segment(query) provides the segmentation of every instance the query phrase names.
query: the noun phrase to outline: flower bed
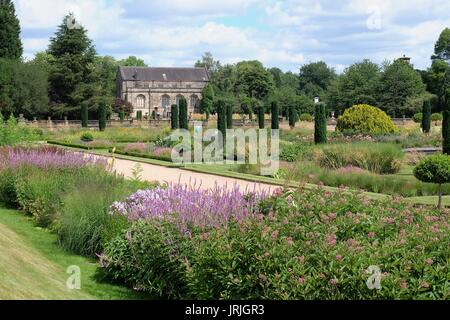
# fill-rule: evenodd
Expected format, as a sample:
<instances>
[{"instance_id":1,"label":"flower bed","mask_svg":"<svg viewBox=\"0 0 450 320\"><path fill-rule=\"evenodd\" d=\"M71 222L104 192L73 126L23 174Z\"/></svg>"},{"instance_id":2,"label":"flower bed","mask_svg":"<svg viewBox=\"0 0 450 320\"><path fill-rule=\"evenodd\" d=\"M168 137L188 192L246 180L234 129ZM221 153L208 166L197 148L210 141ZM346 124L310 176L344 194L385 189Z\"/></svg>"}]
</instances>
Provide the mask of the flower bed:
<instances>
[{"instance_id":1,"label":"flower bed","mask_svg":"<svg viewBox=\"0 0 450 320\"><path fill-rule=\"evenodd\" d=\"M399 200L373 201L344 190L334 193L319 189L285 193L278 191L275 195L257 202L253 213L242 216L231 214L226 223L190 223L216 215L215 211L201 209L193 205L199 217L192 219L187 208L179 206L176 222L170 219L161 219L161 214L175 211L170 204L178 199L178 194L169 192L144 192L113 208L122 216L126 214L134 222L128 232L109 242L101 259L106 277L121 281L139 290L163 297L198 299L427 299L449 299L448 270L450 239L449 211L442 213L425 208L416 208ZM366 285L371 278L370 270L379 270L380 290ZM191 226L188 233L181 232L177 224L181 221ZM167 209L153 209L151 202L158 206L168 201Z\"/></svg>"}]
</instances>

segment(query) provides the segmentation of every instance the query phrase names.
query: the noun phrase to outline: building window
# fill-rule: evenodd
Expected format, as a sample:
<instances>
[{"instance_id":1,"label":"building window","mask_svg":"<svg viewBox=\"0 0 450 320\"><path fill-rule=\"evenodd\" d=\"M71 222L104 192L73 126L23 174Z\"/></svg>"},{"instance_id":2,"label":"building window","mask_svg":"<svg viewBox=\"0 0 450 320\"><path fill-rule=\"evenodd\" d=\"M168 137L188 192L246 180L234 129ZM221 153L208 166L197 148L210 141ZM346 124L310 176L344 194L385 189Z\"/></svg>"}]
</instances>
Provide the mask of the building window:
<instances>
[{"instance_id":1,"label":"building window","mask_svg":"<svg viewBox=\"0 0 450 320\"><path fill-rule=\"evenodd\" d=\"M200 113L200 101L198 96L196 95L192 95L190 99L190 103L191 109L195 110L194 111L194 113Z\"/></svg>"},{"instance_id":2,"label":"building window","mask_svg":"<svg viewBox=\"0 0 450 320\"><path fill-rule=\"evenodd\" d=\"M176 98L176 103L179 107L180 100L184 97L181 95L177 95Z\"/></svg>"},{"instance_id":3,"label":"building window","mask_svg":"<svg viewBox=\"0 0 450 320\"><path fill-rule=\"evenodd\" d=\"M146 101L146 97L143 95L138 95L136 99L136 108L139 109L144 109L145 107Z\"/></svg>"},{"instance_id":4,"label":"building window","mask_svg":"<svg viewBox=\"0 0 450 320\"><path fill-rule=\"evenodd\" d=\"M166 107L167 109L170 105L170 96L166 95L165 95L163 96L162 97L162 105L163 111Z\"/></svg>"}]
</instances>

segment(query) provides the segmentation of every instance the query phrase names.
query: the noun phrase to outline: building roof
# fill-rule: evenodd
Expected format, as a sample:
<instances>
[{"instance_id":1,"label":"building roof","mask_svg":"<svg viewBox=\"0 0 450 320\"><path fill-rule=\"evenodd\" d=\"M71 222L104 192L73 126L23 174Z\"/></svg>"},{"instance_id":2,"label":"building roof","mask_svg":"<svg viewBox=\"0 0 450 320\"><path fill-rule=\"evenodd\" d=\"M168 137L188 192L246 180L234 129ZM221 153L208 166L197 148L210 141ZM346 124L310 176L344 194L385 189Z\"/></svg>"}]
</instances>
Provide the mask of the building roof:
<instances>
[{"instance_id":1,"label":"building roof","mask_svg":"<svg viewBox=\"0 0 450 320\"><path fill-rule=\"evenodd\" d=\"M161 81L176 82L180 81L197 82L204 82L209 81L209 76L206 68L175 68L131 67L119 67L119 72L122 80L127 81Z\"/></svg>"}]
</instances>

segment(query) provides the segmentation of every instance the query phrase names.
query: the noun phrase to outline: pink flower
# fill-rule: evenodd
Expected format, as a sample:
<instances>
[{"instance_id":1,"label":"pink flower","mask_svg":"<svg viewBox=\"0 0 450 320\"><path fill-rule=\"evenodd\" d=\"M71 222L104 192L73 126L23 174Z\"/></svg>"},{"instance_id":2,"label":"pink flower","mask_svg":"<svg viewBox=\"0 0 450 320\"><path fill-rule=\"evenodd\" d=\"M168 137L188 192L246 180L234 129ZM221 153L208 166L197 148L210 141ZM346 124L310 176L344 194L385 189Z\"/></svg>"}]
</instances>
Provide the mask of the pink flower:
<instances>
[{"instance_id":1,"label":"pink flower","mask_svg":"<svg viewBox=\"0 0 450 320\"><path fill-rule=\"evenodd\" d=\"M407 289L408 287L408 285L406 281L402 281L400 284L400 288L403 289Z\"/></svg>"},{"instance_id":2,"label":"pink flower","mask_svg":"<svg viewBox=\"0 0 450 320\"><path fill-rule=\"evenodd\" d=\"M423 288L429 288L430 286L430 284L424 281L424 282L421 283L420 287Z\"/></svg>"},{"instance_id":3,"label":"pink flower","mask_svg":"<svg viewBox=\"0 0 450 320\"><path fill-rule=\"evenodd\" d=\"M275 197L281 197L283 194L283 190L282 188L278 188L274 190L273 195Z\"/></svg>"},{"instance_id":4,"label":"pink flower","mask_svg":"<svg viewBox=\"0 0 450 320\"><path fill-rule=\"evenodd\" d=\"M335 278L333 279L331 279L330 282L331 285L337 285L338 284L338 280Z\"/></svg>"},{"instance_id":5,"label":"pink flower","mask_svg":"<svg viewBox=\"0 0 450 320\"><path fill-rule=\"evenodd\" d=\"M369 232L368 235L369 238L374 238L375 237L375 233L373 232Z\"/></svg>"},{"instance_id":6,"label":"pink flower","mask_svg":"<svg viewBox=\"0 0 450 320\"><path fill-rule=\"evenodd\" d=\"M293 246L294 245L294 241L293 241L292 237L287 237L286 240L289 246Z\"/></svg>"},{"instance_id":7,"label":"pink flower","mask_svg":"<svg viewBox=\"0 0 450 320\"><path fill-rule=\"evenodd\" d=\"M302 285L304 285L305 281L305 278L304 277L300 277L299 279L299 283Z\"/></svg>"},{"instance_id":8,"label":"pink flower","mask_svg":"<svg viewBox=\"0 0 450 320\"><path fill-rule=\"evenodd\" d=\"M336 245L337 241L337 239L336 235L332 234L333 235L327 235L326 237L326 241L329 246L333 246Z\"/></svg>"},{"instance_id":9,"label":"pink flower","mask_svg":"<svg viewBox=\"0 0 450 320\"><path fill-rule=\"evenodd\" d=\"M305 257L303 256L299 256L301 257L297 257L297 259L300 263L304 263L305 259Z\"/></svg>"},{"instance_id":10,"label":"pink flower","mask_svg":"<svg viewBox=\"0 0 450 320\"><path fill-rule=\"evenodd\" d=\"M342 255L336 255L336 260L338 261L342 261L343 258Z\"/></svg>"},{"instance_id":11,"label":"pink flower","mask_svg":"<svg viewBox=\"0 0 450 320\"><path fill-rule=\"evenodd\" d=\"M425 262L427 263L425 264L432 265L434 261L433 260L429 258L429 260L428 258Z\"/></svg>"},{"instance_id":12,"label":"pink flower","mask_svg":"<svg viewBox=\"0 0 450 320\"><path fill-rule=\"evenodd\" d=\"M273 232L271 236L271 237L273 240L277 238L279 235L279 231L277 230Z\"/></svg>"}]
</instances>

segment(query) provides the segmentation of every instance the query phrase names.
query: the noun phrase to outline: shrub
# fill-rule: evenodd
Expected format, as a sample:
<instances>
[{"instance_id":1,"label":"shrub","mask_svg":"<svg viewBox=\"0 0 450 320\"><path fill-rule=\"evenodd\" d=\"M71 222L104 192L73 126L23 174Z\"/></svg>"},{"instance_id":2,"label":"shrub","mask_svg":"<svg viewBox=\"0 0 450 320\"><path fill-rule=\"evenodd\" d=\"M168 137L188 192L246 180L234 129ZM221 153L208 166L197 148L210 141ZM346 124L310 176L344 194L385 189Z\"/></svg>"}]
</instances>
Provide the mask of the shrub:
<instances>
[{"instance_id":1,"label":"shrub","mask_svg":"<svg viewBox=\"0 0 450 320\"><path fill-rule=\"evenodd\" d=\"M416 123L421 123L423 119L423 113L417 113L413 115L413 121Z\"/></svg>"},{"instance_id":2,"label":"shrub","mask_svg":"<svg viewBox=\"0 0 450 320\"><path fill-rule=\"evenodd\" d=\"M431 121L436 122L436 123L443 120L443 117L441 113L433 113L431 116Z\"/></svg>"},{"instance_id":3,"label":"shrub","mask_svg":"<svg viewBox=\"0 0 450 320\"><path fill-rule=\"evenodd\" d=\"M275 101L274 100L271 104L271 128L274 130L279 130L279 106L277 102Z\"/></svg>"},{"instance_id":4,"label":"shrub","mask_svg":"<svg viewBox=\"0 0 450 320\"><path fill-rule=\"evenodd\" d=\"M301 120L299 121L306 122L312 122L314 121L314 117L308 113L305 113L301 114L299 118Z\"/></svg>"},{"instance_id":5,"label":"shrub","mask_svg":"<svg viewBox=\"0 0 450 320\"><path fill-rule=\"evenodd\" d=\"M298 143L289 143L291 144L286 144L281 147L280 160L288 162L294 162L300 158L308 152L309 146L304 144Z\"/></svg>"},{"instance_id":6,"label":"shrub","mask_svg":"<svg viewBox=\"0 0 450 320\"><path fill-rule=\"evenodd\" d=\"M87 102L83 102L81 106L81 114L82 124L82 128L86 128L88 127L89 113L88 108L88 104Z\"/></svg>"},{"instance_id":7,"label":"shrub","mask_svg":"<svg viewBox=\"0 0 450 320\"><path fill-rule=\"evenodd\" d=\"M414 170L414 174L416 178L424 182L438 184L439 186L439 199L438 206L440 210L442 207L442 184L450 183L450 156L446 155L436 155L425 158Z\"/></svg>"},{"instance_id":8,"label":"shrub","mask_svg":"<svg viewBox=\"0 0 450 320\"><path fill-rule=\"evenodd\" d=\"M186 99L183 96L179 101L179 128L182 129L188 130L189 126L188 125L188 108Z\"/></svg>"},{"instance_id":9,"label":"shrub","mask_svg":"<svg viewBox=\"0 0 450 320\"><path fill-rule=\"evenodd\" d=\"M129 153L144 153L149 149L146 143L132 143L124 146L124 152Z\"/></svg>"},{"instance_id":10,"label":"shrub","mask_svg":"<svg viewBox=\"0 0 450 320\"><path fill-rule=\"evenodd\" d=\"M318 149L314 153L314 159L318 165L324 168L333 169L337 169L350 166L356 167L376 173L381 174L391 174L396 173L400 170L403 156L402 152L397 146L388 144L377 144L361 142L360 143L336 144L325 146Z\"/></svg>"},{"instance_id":11,"label":"shrub","mask_svg":"<svg viewBox=\"0 0 450 320\"><path fill-rule=\"evenodd\" d=\"M316 144L328 143L327 142L327 118L326 107L324 104L320 103L315 105L315 127L314 140Z\"/></svg>"},{"instance_id":12,"label":"shrub","mask_svg":"<svg viewBox=\"0 0 450 320\"><path fill-rule=\"evenodd\" d=\"M226 104L225 100L221 99L219 99L215 101L215 108L217 111L217 129L222 133L224 144L226 140L227 117L226 114Z\"/></svg>"},{"instance_id":13,"label":"shrub","mask_svg":"<svg viewBox=\"0 0 450 320\"><path fill-rule=\"evenodd\" d=\"M105 103L103 102L101 102L98 107L99 117L99 130L102 132L106 130L106 125L107 111L107 107Z\"/></svg>"},{"instance_id":14,"label":"shrub","mask_svg":"<svg viewBox=\"0 0 450 320\"><path fill-rule=\"evenodd\" d=\"M291 129L295 128L296 123L298 119L298 115L295 106L290 106L288 111L289 125Z\"/></svg>"},{"instance_id":15,"label":"shrub","mask_svg":"<svg viewBox=\"0 0 450 320\"><path fill-rule=\"evenodd\" d=\"M12 114L5 123L3 117L0 112L0 146L12 146L20 144L26 142L31 142L36 141L42 138L42 132L28 128L26 125L18 123Z\"/></svg>"},{"instance_id":16,"label":"shrub","mask_svg":"<svg viewBox=\"0 0 450 320\"><path fill-rule=\"evenodd\" d=\"M90 142L94 141L94 135L93 137L92 133L86 132L82 134L80 140L84 142Z\"/></svg>"},{"instance_id":17,"label":"shrub","mask_svg":"<svg viewBox=\"0 0 450 320\"><path fill-rule=\"evenodd\" d=\"M178 105L175 104L171 106L171 126L172 130L175 130L179 128L179 110Z\"/></svg>"},{"instance_id":18,"label":"shrub","mask_svg":"<svg viewBox=\"0 0 450 320\"><path fill-rule=\"evenodd\" d=\"M265 113L264 106L260 105L257 110L258 112L258 119L259 129L264 129L265 127Z\"/></svg>"},{"instance_id":19,"label":"shrub","mask_svg":"<svg viewBox=\"0 0 450 320\"><path fill-rule=\"evenodd\" d=\"M421 127L422 127L424 133L429 133L431 128L431 101L429 100L425 100L423 106L423 112L422 123Z\"/></svg>"},{"instance_id":20,"label":"shrub","mask_svg":"<svg viewBox=\"0 0 450 320\"><path fill-rule=\"evenodd\" d=\"M337 130L343 132L347 130L350 130L356 133L359 133L375 135L379 135L397 133L398 131L393 122L386 114L386 113L379 109L368 105L356 105L351 108L346 110L343 115L338 118L337 123Z\"/></svg>"},{"instance_id":21,"label":"shrub","mask_svg":"<svg viewBox=\"0 0 450 320\"><path fill-rule=\"evenodd\" d=\"M449 155L450 155L450 88L446 96L446 102L444 106L442 125L443 146L443 153Z\"/></svg>"},{"instance_id":22,"label":"shrub","mask_svg":"<svg viewBox=\"0 0 450 320\"><path fill-rule=\"evenodd\" d=\"M232 129L233 127L233 104L229 103L226 104L226 109L227 129Z\"/></svg>"}]
</instances>

